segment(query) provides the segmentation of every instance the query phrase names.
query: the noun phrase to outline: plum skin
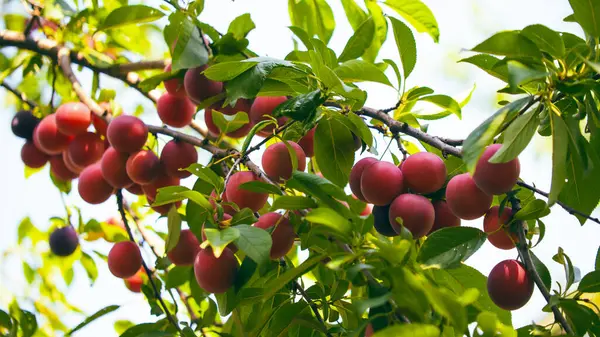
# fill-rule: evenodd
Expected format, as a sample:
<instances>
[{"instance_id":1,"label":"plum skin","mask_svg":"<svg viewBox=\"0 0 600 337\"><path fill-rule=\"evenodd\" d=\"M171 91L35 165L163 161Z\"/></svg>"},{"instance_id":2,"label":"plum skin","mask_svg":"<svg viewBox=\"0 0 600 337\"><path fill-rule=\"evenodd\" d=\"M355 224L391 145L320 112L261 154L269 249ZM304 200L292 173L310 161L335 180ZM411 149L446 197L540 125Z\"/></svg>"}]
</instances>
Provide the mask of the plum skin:
<instances>
[{"instance_id":1,"label":"plum skin","mask_svg":"<svg viewBox=\"0 0 600 337\"><path fill-rule=\"evenodd\" d=\"M511 191L514 186L517 182L520 174L520 163L518 158L512 159L511 161L504 163L490 163L489 160L502 146L502 144L492 144L486 148L477 163L473 177L476 184L481 190L490 195L500 195Z\"/></svg>"},{"instance_id":2,"label":"plum skin","mask_svg":"<svg viewBox=\"0 0 600 337\"><path fill-rule=\"evenodd\" d=\"M265 193L259 193L239 188L241 184L251 181L259 181L258 177L255 173L248 171L240 171L232 175L226 185L226 192L227 200L236 204L240 209L248 207L253 211L256 212L264 206L267 200L269 195Z\"/></svg>"},{"instance_id":3,"label":"plum skin","mask_svg":"<svg viewBox=\"0 0 600 337\"><path fill-rule=\"evenodd\" d=\"M389 237L393 237L400 235L394 229L391 224L389 218L390 220L389 213L390 205L379 206L375 205L372 209L372 213L374 218L374 227L377 232L382 235Z\"/></svg>"},{"instance_id":4,"label":"plum skin","mask_svg":"<svg viewBox=\"0 0 600 337\"><path fill-rule=\"evenodd\" d=\"M203 74L200 73L209 67L206 65L188 69L185 74L184 79L184 88L187 95L192 102L199 104L206 99L217 95L223 91L223 83L210 80Z\"/></svg>"},{"instance_id":5,"label":"plum skin","mask_svg":"<svg viewBox=\"0 0 600 337\"><path fill-rule=\"evenodd\" d=\"M74 136L85 132L92 121L91 111L86 105L80 102L69 102L61 105L56 111L56 123L59 131L64 134Z\"/></svg>"},{"instance_id":6,"label":"plum skin","mask_svg":"<svg viewBox=\"0 0 600 337\"><path fill-rule=\"evenodd\" d=\"M54 254L61 257L65 257L71 255L77 248L79 244L78 234L72 226L66 226L64 227L55 229L51 234L49 238L49 245L52 252Z\"/></svg>"},{"instance_id":7,"label":"plum skin","mask_svg":"<svg viewBox=\"0 0 600 337\"><path fill-rule=\"evenodd\" d=\"M90 132L85 132L76 136L70 143L67 150L70 158L73 164L80 167L86 167L100 160L105 150L104 143L98 134Z\"/></svg>"},{"instance_id":8,"label":"plum skin","mask_svg":"<svg viewBox=\"0 0 600 337\"><path fill-rule=\"evenodd\" d=\"M316 127L314 127L305 134L298 142L298 143L302 148L306 155L306 157L310 157L309 158L314 156L314 137L316 129Z\"/></svg>"},{"instance_id":9,"label":"plum skin","mask_svg":"<svg viewBox=\"0 0 600 337\"><path fill-rule=\"evenodd\" d=\"M212 115L212 109L206 107L205 112L205 122L207 126L209 132L215 137L222 133L218 126L214 123ZM227 136L233 138L240 138L246 136L250 131L254 124L250 121L239 128L233 131L226 133Z\"/></svg>"},{"instance_id":10,"label":"plum skin","mask_svg":"<svg viewBox=\"0 0 600 337\"><path fill-rule=\"evenodd\" d=\"M420 195L412 194L403 194L394 199L394 200L390 205L389 216L389 220L392 227L396 232L401 233L401 225L403 226L411 232L414 239L419 239L428 233L433 226L435 215L435 211L433 206L429 199ZM396 218L402 218L402 224L397 222Z\"/></svg>"},{"instance_id":11,"label":"plum skin","mask_svg":"<svg viewBox=\"0 0 600 337\"><path fill-rule=\"evenodd\" d=\"M89 166L84 169L79 176L78 191L83 200L90 204L99 204L109 199L114 192L114 188L104 179L101 168L99 163L96 163Z\"/></svg>"},{"instance_id":12,"label":"plum skin","mask_svg":"<svg viewBox=\"0 0 600 337\"><path fill-rule=\"evenodd\" d=\"M446 167L442 159L434 154L427 152L419 152L409 156L406 160L402 162L402 171L405 183L410 190L416 193L427 194L432 193L442 188L446 179Z\"/></svg>"},{"instance_id":13,"label":"plum skin","mask_svg":"<svg viewBox=\"0 0 600 337\"><path fill-rule=\"evenodd\" d=\"M452 213L450 208L445 200L437 200L432 202L434 209L435 213L435 217L433 226L428 235L442 228L451 227L457 227L461 225L461 219Z\"/></svg>"},{"instance_id":14,"label":"plum skin","mask_svg":"<svg viewBox=\"0 0 600 337\"><path fill-rule=\"evenodd\" d=\"M506 310L515 310L522 307L528 302L532 295L534 287L534 282L529 276L523 264L516 260L504 260L497 264L491 271L488 277L487 286L488 293L493 302L499 307Z\"/></svg>"},{"instance_id":15,"label":"plum skin","mask_svg":"<svg viewBox=\"0 0 600 337\"><path fill-rule=\"evenodd\" d=\"M465 220L474 220L484 215L490 207L494 198L478 188L473 179L468 173L464 173L454 176L448 183L446 189L446 201L452 212L458 217Z\"/></svg>"},{"instance_id":16,"label":"plum skin","mask_svg":"<svg viewBox=\"0 0 600 337\"><path fill-rule=\"evenodd\" d=\"M167 125L177 128L181 128L191 123L196 109L194 105L188 98L175 95L168 93L164 93L159 99L157 103L157 112L162 122Z\"/></svg>"},{"instance_id":17,"label":"plum skin","mask_svg":"<svg viewBox=\"0 0 600 337\"><path fill-rule=\"evenodd\" d=\"M292 160L290 153L284 142L279 142L267 147L262 156L262 165L265 172L269 177L275 181L287 180L291 178L293 169ZM296 157L296 165L298 171L304 171L306 167L306 157L303 150L297 143L288 140L288 145L295 151Z\"/></svg>"},{"instance_id":18,"label":"plum skin","mask_svg":"<svg viewBox=\"0 0 600 337\"><path fill-rule=\"evenodd\" d=\"M201 249L196 256L194 263L194 273L199 286L207 292L217 294L226 292L234 283L239 268L239 264L234 254L229 248L225 248L219 258L215 257L210 247L206 249Z\"/></svg>"},{"instance_id":19,"label":"plum skin","mask_svg":"<svg viewBox=\"0 0 600 337\"><path fill-rule=\"evenodd\" d=\"M128 157L126 164L126 171L131 180L135 183L142 185L150 184L152 182L157 178L161 171L160 159L150 150L141 150Z\"/></svg>"},{"instance_id":20,"label":"plum skin","mask_svg":"<svg viewBox=\"0 0 600 337\"><path fill-rule=\"evenodd\" d=\"M126 165L129 155L129 154L116 151L113 147L109 147L104 153L100 162L102 174L106 181L115 188L121 188L129 186L133 184L133 182L127 174Z\"/></svg>"},{"instance_id":21,"label":"plum skin","mask_svg":"<svg viewBox=\"0 0 600 337\"><path fill-rule=\"evenodd\" d=\"M181 230L179 240L174 248L168 252L167 251L167 256L172 263L178 266L192 265L194 261L196 255L200 248L199 245L200 245L195 235L188 229L183 229L185 230Z\"/></svg>"},{"instance_id":22,"label":"plum skin","mask_svg":"<svg viewBox=\"0 0 600 337\"><path fill-rule=\"evenodd\" d=\"M262 115L272 115L275 108L287 100L286 96L276 96L272 97L262 96L256 98L250 108L249 117L252 123L256 124L262 121L270 118ZM266 137L270 135L275 128L275 125L269 124L257 133L258 136ZM285 117L277 117L278 126L281 126L285 123L286 119Z\"/></svg>"},{"instance_id":23,"label":"plum skin","mask_svg":"<svg viewBox=\"0 0 600 337\"><path fill-rule=\"evenodd\" d=\"M294 244L295 234L293 227L287 218L278 213L270 212L261 216L254 226L259 228L266 229L277 225L276 229L271 233L272 241L272 246L270 252L270 259L277 259L283 257L290 251Z\"/></svg>"},{"instance_id":24,"label":"plum skin","mask_svg":"<svg viewBox=\"0 0 600 337\"><path fill-rule=\"evenodd\" d=\"M367 157L360 160L352 167L349 178L349 182L350 188L353 194L360 200L364 202L367 202L361 190L361 181L362 175L366 167L367 167L379 161L376 159L371 157Z\"/></svg>"},{"instance_id":25,"label":"plum skin","mask_svg":"<svg viewBox=\"0 0 600 337\"><path fill-rule=\"evenodd\" d=\"M29 167L34 168L40 168L44 166L49 161L50 157L45 153L38 149L32 141L27 141L23 146L21 150L21 158L24 164Z\"/></svg>"},{"instance_id":26,"label":"plum skin","mask_svg":"<svg viewBox=\"0 0 600 337\"><path fill-rule=\"evenodd\" d=\"M34 116L31 111L27 110L21 110L14 115L11 121L11 129L14 135L21 138L31 141L33 139L33 135L35 127L40 123L40 119Z\"/></svg>"},{"instance_id":27,"label":"plum skin","mask_svg":"<svg viewBox=\"0 0 600 337\"><path fill-rule=\"evenodd\" d=\"M55 113L47 116L41 120L39 124L35 127L33 137L34 143L38 149L47 154L51 155L55 155L59 154L66 149L69 143L74 138L71 136L65 135L58 130Z\"/></svg>"},{"instance_id":28,"label":"plum skin","mask_svg":"<svg viewBox=\"0 0 600 337\"><path fill-rule=\"evenodd\" d=\"M108 266L111 273L118 278L128 278L134 276L139 271L142 266L142 256L139 247L134 242L128 241L122 241L115 244L111 249L108 255Z\"/></svg>"},{"instance_id":29,"label":"plum skin","mask_svg":"<svg viewBox=\"0 0 600 337\"><path fill-rule=\"evenodd\" d=\"M188 171L182 170L179 169L184 169L197 162L198 158L198 153L193 145L182 141L170 140L163 148L160 155L160 161L168 175L180 178L187 178L192 174Z\"/></svg>"},{"instance_id":30,"label":"plum skin","mask_svg":"<svg viewBox=\"0 0 600 337\"><path fill-rule=\"evenodd\" d=\"M139 151L146 143L148 136L148 128L145 123L135 116L126 115L122 115L113 119L109 124L107 130L107 139L112 147L119 152L131 153Z\"/></svg>"},{"instance_id":31,"label":"plum skin","mask_svg":"<svg viewBox=\"0 0 600 337\"><path fill-rule=\"evenodd\" d=\"M381 161L366 167L362 173L360 186L362 194L368 203L381 206L389 204L399 195L403 192L404 186L404 181L402 172L398 167L391 163Z\"/></svg>"},{"instance_id":32,"label":"plum skin","mask_svg":"<svg viewBox=\"0 0 600 337\"><path fill-rule=\"evenodd\" d=\"M507 224L508 224L512 216L512 209L505 206L500 215L499 206L494 206L488 210L484 217L483 224L484 231L488 236L488 241L497 248L505 250L509 250L515 247L515 242L519 241L515 233L509 233L508 228L502 227Z\"/></svg>"}]
</instances>

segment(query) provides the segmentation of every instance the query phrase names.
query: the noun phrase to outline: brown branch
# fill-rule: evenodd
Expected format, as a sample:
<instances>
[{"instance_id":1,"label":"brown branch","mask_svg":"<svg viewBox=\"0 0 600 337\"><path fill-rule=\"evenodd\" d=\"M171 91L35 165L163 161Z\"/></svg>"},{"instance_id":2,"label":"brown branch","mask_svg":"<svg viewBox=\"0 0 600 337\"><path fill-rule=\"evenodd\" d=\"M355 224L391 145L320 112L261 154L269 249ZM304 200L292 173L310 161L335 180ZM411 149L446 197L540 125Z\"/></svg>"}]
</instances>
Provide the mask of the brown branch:
<instances>
[{"instance_id":1,"label":"brown branch","mask_svg":"<svg viewBox=\"0 0 600 337\"><path fill-rule=\"evenodd\" d=\"M15 95L18 99L27 104L32 108L33 108L39 105L35 102L31 100L27 99L27 98L25 94L12 87L5 82L6 81L0 81L0 86L5 88L8 91Z\"/></svg>"},{"instance_id":2,"label":"brown branch","mask_svg":"<svg viewBox=\"0 0 600 337\"><path fill-rule=\"evenodd\" d=\"M116 64L110 67L110 70L116 73L126 73L147 70L162 70L169 64L168 60L163 60L145 61Z\"/></svg>"},{"instance_id":3,"label":"brown branch","mask_svg":"<svg viewBox=\"0 0 600 337\"><path fill-rule=\"evenodd\" d=\"M517 248L522 261L528 273L548 303L549 303L551 296L550 292L545 286L539 274L536 269L527 243L526 234L526 224L522 221L518 221L518 228L517 233L518 237ZM564 330L571 335L575 334L564 316L556 305L552 305L551 308L557 321L561 324ZM517 198L511 198L511 205L514 215L521 209L520 202Z\"/></svg>"}]
</instances>

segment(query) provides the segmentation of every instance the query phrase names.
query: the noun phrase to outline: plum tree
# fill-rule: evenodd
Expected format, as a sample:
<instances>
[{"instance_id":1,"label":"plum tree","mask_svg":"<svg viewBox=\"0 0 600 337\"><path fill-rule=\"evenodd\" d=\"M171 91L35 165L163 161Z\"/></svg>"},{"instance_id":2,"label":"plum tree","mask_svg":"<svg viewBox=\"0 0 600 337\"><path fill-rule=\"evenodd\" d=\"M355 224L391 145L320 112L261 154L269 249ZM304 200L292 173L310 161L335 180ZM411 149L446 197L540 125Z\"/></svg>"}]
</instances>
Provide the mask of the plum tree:
<instances>
[{"instance_id":1,"label":"plum tree","mask_svg":"<svg viewBox=\"0 0 600 337\"><path fill-rule=\"evenodd\" d=\"M149 184L156 179L163 169L159 159L154 152L147 150L142 150L130 155L126 163L126 170L127 174L132 181L143 186Z\"/></svg>"},{"instance_id":2,"label":"plum tree","mask_svg":"<svg viewBox=\"0 0 600 337\"><path fill-rule=\"evenodd\" d=\"M349 185L352 192L359 200L366 202L366 200L361 190L361 181L362 175L366 167L367 167L379 161L376 159L371 157L367 157L360 160L353 166L350 172L349 181Z\"/></svg>"},{"instance_id":3,"label":"plum tree","mask_svg":"<svg viewBox=\"0 0 600 337\"><path fill-rule=\"evenodd\" d=\"M306 155L306 157L310 157L309 158L314 156L314 136L316 129L316 127L311 129L298 141L298 143L302 148Z\"/></svg>"},{"instance_id":4,"label":"plum tree","mask_svg":"<svg viewBox=\"0 0 600 337\"><path fill-rule=\"evenodd\" d=\"M389 204L399 195L403 192L404 184L402 171L394 164L387 162L380 161L366 166L361 176L360 190L366 201L375 205L383 206Z\"/></svg>"},{"instance_id":5,"label":"plum tree","mask_svg":"<svg viewBox=\"0 0 600 337\"><path fill-rule=\"evenodd\" d=\"M104 153L100 161L102 174L106 181L115 188L121 188L129 186L133 184L133 182L127 173L126 166L129 157L128 153L119 152L112 147L109 147Z\"/></svg>"},{"instance_id":6,"label":"plum tree","mask_svg":"<svg viewBox=\"0 0 600 337\"><path fill-rule=\"evenodd\" d=\"M174 248L167 252L167 256L172 263L178 266L192 265L194 261L196 255L200 249L198 240L194 234L189 229L181 230L178 242Z\"/></svg>"},{"instance_id":7,"label":"plum tree","mask_svg":"<svg viewBox=\"0 0 600 337\"><path fill-rule=\"evenodd\" d=\"M170 140L163 148L160 155L160 161L166 172L169 175L180 178L187 178L192 174L188 171L182 170L197 162L198 160L198 152L194 146L185 142L174 140Z\"/></svg>"},{"instance_id":8,"label":"plum tree","mask_svg":"<svg viewBox=\"0 0 600 337\"><path fill-rule=\"evenodd\" d=\"M295 236L294 228L286 217L278 213L270 212L260 216L259 220L253 226L264 229L276 226L271 234L272 240L272 246L270 252L270 259L277 259L283 257L290 251L294 244Z\"/></svg>"},{"instance_id":9,"label":"plum tree","mask_svg":"<svg viewBox=\"0 0 600 337\"><path fill-rule=\"evenodd\" d=\"M488 236L488 240L491 244L500 249L507 250L514 248L515 244L518 240L517 236L509 231L508 225L513 215L512 209L508 207L504 207L501 213L501 215L499 206L494 206L488 210L484 217L483 224L484 231Z\"/></svg>"},{"instance_id":10,"label":"plum tree","mask_svg":"<svg viewBox=\"0 0 600 337\"><path fill-rule=\"evenodd\" d=\"M56 118L55 114L47 116L41 120L39 124L35 127L33 139L37 148L50 155L55 155L59 154L66 149L73 137L65 135L59 131L56 122Z\"/></svg>"},{"instance_id":11,"label":"plum tree","mask_svg":"<svg viewBox=\"0 0 600 337\"><path fill-rule=\"evenodd\" d=\"M122 115L113 119L110 123L107 130L107 138L110 144L116 151L128 153L132 153L140 150L146 142L148 137L148 128L144 122L135 116L127 115Z\"/></svg>"},{"instance_id":12,"label":"plum tree","mask_svg":"<svg viewBox=\"0 0 600 337\"><path fill-rule=\"evenodd\" d=\"M389 214L389 220L392 227L397 233L401 233L401 225L410 231L414 239L418 239L424 236L430 231L433 226L435 217L435 210L430 200L420 195L412 194L402 194L395 198L390 205ZM400 218L400 223L396 218Z\"/></svg>"},{"instance_id":13,"label":"plum tree","mask_svg":"<svg viewBox=\"0 0 600 337\"><path fill-rule=\"evenodd\" d=\"M16 113L13 117L11 121L11 129L14 135L21 138L31 141L33 139L33 135L35 127L40 123L40 119L33 115L33 113L29 110L21 110Z\"/></svg>"},{"instance_id":14,"label":"plum tree","mask_svg":"<svg viewBox=\"0 0 600 337\"><path fill-rule=\"evenodd\" d=\"M446 189L446 201L451 211L458 217L465 220L474 220L484 215L490 207L494 198L487 194L477 187L472 177L468 173L464 173L454 176L448 183Z\"/></svg>"},{"instance_id":15,"label":"plum tree","mask_svg":"<svg viewBox=\"0 0 600 337\"><path fill-rule=\"evenodd\" d=\"M72 171L68 168L62 155L57 155L51 157L49 161L50 163L50 170L53 175L57 178L62 181L69 181L78 177L77 173Z\"/></svg>"},{"instance_id":16,"label":"plum tree","mask_svg":"<svg viewBox=\"0 0 600 337\"><path fill-rule=\"evenodd\" d=\"M83 200L90 204L98 204L102 203L110 198L114 191L114 189L103 177L101 168L99 163L95 163L85 168L81 173L79 177L78 190L79 194Z\"/></svg>"},{"instance_id":17,"label":"plum tree","mask_svg":"<svg viewBox=\"0 0 600 337\"><path fill-rule=\"evenodd\" d=\"M100 160L105 150L104 142L102 140L96 133L88 132L83 132L85 133L78 134L69 144L67 149L69 158L73 164L82 168L90 165Z\"/></svg>"},{"instance_id":18,"label":"plum tree","mask_svg":"<svg viewBox=\"0 0 600 337\"><path fill-rule=\"evenodd\" d=\"M489 295L493 302L499 307L506 310L515 310L524 306L529 300L533 293L534 284L523 265L518 260L504 260L497 264L491 271L488 277L487 288Z\"/></svg>"},{"instance_id":19,"label":"plum tree","mask_svg":"<svg viewBox=\"0 0 600 337\"><path fill-rule=\"evenodd\" d=\"M235 204L240 208L249 208L255 212L261 209L267 201L269 195L265 193L254 192L240 188L240 185L252 181L260 181L259 177L254 172L248 171L241 171L232 175L226 185L226 194L227 200Z\"/></svg>"},{"instance_id":20,"label":"plum tree","mask_svg":"<svg viewBox=\"0 0 600 337\"><path fill-rule=\"evenodd\" d=\"M212 114L212 110L206 107L205 112L205 122L209 131L213 136L217 136L221 134L220 128L214 123ZM247 135L253 126L250 122L245 124L239 128L233 131L226 133L227 136L233 138L239 138L243 137Z\"/></svg>"},{"instance_id":21,"label":"plum tree","mask_svg":"<svg viewBox=\"0 0 600 337\"><path fill-rule=\"evenodd\" d=\"M202 66L188 69L185 74L184 79L184 88L190 100L196 104L200 104L205 100L219 94L223 91L223 86L222 82L218 82L207 79L205 75L201 73L209 66L204 65Z\"/></svg>"},{"instance_id":22,"label":"plum tree","mask_svg":"<svg viewBox=\"0 0 600 337\"><path fill-rule=\"evenodd\" d=\"M292 158L286 144L282 142L278 142L266 148L262 156L262 166L266 174L274 181L280 181L290 179L293 172L293 167ZM296 157L296 169L299 171L304 171L306 167L306 156L302 149L297 143L288 140L287 144L294 150Z\"/></svg>"},{"instance_id":23,"label":"plum tree","mask_svg":"<svg viewBox=\"0 0 600 337\"><path fill-rule=\"evenodd\" d=\"M47 154L38 149L32 141L28 141L21 147L21 159L25 165L31 168L41 168L47 163L50 158Z\"/></svg>"},{"instance_id":24,"label":"plum tree","mask_svg":"<svg viewBox=\"0 0 600 337\"><path fill-rule=\"evenodd\" d=\"M379 206L375 205L372 209L372 213L374 218L374 227L379 234L390 237L398 236L399 234L395 231L390 222L389 209L390 211L390 205Z\"/></svg>"},{"instance_id":25,"label":"plum tree","mask_svg":"<svg viewBox=\"0 0 600 337\"><path fill-rule=\"evenodd\" d=\"M275 108L288 99L284 96L262 96L256 98L252 104L249 111L249 118L252 123L256 124L262 121L270 118L266 116L271 116ZM275 129L275 125L269 124L257 133L259 136L266 137L270 135L273 131ZM283 117L279 117L277 120L278 126L283 126L287 118Z\"/></svg>"},{"instance_id":26,"label":"plum tree","mask_svg":"<svg viewBox=\"0 0 600 337\"><path fill-rule=\"evenodd\" d=\"M207 292L217 294L225 292L233 285L238 272L239 264L234 254L229 248L225 248L219 258L215 257L211 248L201 249L196 256L194 263L194 273L199 286Z\"/></svg>"},{"instance_id":27,"label":"plum tree","mask_svg":"<svg viewBox=\"0 0 600 337\"><path fill-rule=\"evenodd\" d=\"M435 217L433 226L428 234L432 233L442 228L451 227L457 227L461 225L461 219L453 213L445 200L437 200L432 202L434 209L435 213Z\"/></svg>"},{"instance_id":28,"label":"plum tree","mask_svg":"<svg viewBox=\"0 0 600 337\"><path fill-rule=\"evenodd\" d=\"M402 162L402 166L401 170L404 178L404 181L408 188L415 193L426 194L432 193L442 188L446 180L446 167L442 159L434 154L427 152L419 152L409 156L406 160Z\"/></svg>"},{"instance_id":29,"label":"plum tree","mask_svg":"<svg viewBox=\"0 0 600 337\"><path fill-rule=\"evenodd\" d=\"M80 102L69 102L61 105L56 111L56 124L59 131L64 134L74 136L86 132L92 121L91 111L86 105Z\"/></svg>"},{"instance_id":30,"label":"plum tree","mask_svg":"<svg viewBox=\"0 0 600 337\"><path fill-rule=\"evenodd\" d=\"M486 148L477 163L473 177L474 181L481 190L490 195L498 195L506 193L512 190L518 179L520 174L520 164L518 158L513 159L505 163L490 163L489 160L502 146L502 144L492 144Z\"/></svg>"},{"instance_id":31,"label":"plum tree","mask_svg":"<svg viewBox=\"0 0 600 337\"><path fill-rule=\"evenodd\" d=\"M187 94L185 90L183 78L176 77L171 79L164 81L164 85L167 92L173 95L181 97L187 97ZM172 68L170 63L164 69L165 74L166 73L170 73Z\"/></svg>"},{"instance_id":32,"label":"plum tree","mask_svg":"<svg viewBox=\"0 0 600 337\"><path fill-rule=\"evenodd\" d=\"M49 243L50 249L52 253L58 256L65 257L73 254L79 245L79 241L78 234L72 226L64 226L66 227L57 228L52 232L49 238Z\"/></svg>"},{"instance_id":33,"label":"plum tree","mask_svg":"<svg viewBox=\"0 0 600 337\"><path fill-rule=\"evenodd\" d=\"M127 288L131 291L135 293L140 293L141 291L141 287L144 283L143 276L145 273L143 269L144 268L142 268L132 276L124 279L124 283Z\"/></svg>"},{"instance_id":34,"label":"plum tree","mask_svg":"<svg viewBox=\"0 0 600 337\"><path fill-rule=\"evenodd\" d=\"M107 261L110 272L115 276L119 278L128 278L134 276L139 271L142 266L142 256L139 247L134 242L128 241L122 241L115 244L114 245L109 252Z\"/></svg>"},{"instance_id":35,"label":"plum tree","mask_svg":"<svg viewBox=\"0 0 600 337\"><path fill-rule=\"evenodd\" d=\"M178 128L184 127L190 124L196 109L193 103L186 97L171 94L167 92L160 97L157 103L157 112L162 122L167 125Z\"/></svg>"}]
</instances>

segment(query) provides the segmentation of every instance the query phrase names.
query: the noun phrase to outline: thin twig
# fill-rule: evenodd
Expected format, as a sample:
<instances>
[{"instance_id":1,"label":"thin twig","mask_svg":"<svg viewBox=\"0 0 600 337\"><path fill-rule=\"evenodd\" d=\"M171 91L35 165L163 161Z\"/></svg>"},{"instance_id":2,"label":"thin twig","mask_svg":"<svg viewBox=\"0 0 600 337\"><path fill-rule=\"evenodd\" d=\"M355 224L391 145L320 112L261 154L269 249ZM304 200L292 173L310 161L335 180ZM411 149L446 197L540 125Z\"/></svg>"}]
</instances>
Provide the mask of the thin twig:
<instances>
[{"instance_id":1,"label":"thin twig","mask_svg":"<svg viewBox=\"0 0 600 337\"><path fill-rule=\"evenodd\" d=\"M8 91L15 95L18 99L27 104L32 108L37 106L38 104L35 102L31 100L27 99L26 95L9 85L4 81L0 81L0 86L5 88Z\"/></svg>"},{"instance_id":2,"label":"thin twig","mask_svg":"<svg viewBox=\"0 0 600 337\"><path fill-rule=\"evenodd\" d=\"M517 233L518 236L517 249L524 265L528 273L548 303L549 303L551 296L550 292L545 286L539 274L536 269L527 243L526 234L526 225L523 221L519 221ZM571 335L575 334L564 316L556 305L552 305L551 308L557 321L561 324L564 330ZM515 215L521 207L520 202L517 198L510 198L512 211Z\"/></svg>"},{"instance_id":3,"label":"thin twig","mask_svg":"<svg viewBox=\"0 0 600 337\"><path fill-rule=\"evenodd\" d=\"M169 62L166 59L164 60L144 61L119 64L112 65L110 68L111 71L122 73L126 73L147 70L163 70Z\"/></svg>"}]
</instances>

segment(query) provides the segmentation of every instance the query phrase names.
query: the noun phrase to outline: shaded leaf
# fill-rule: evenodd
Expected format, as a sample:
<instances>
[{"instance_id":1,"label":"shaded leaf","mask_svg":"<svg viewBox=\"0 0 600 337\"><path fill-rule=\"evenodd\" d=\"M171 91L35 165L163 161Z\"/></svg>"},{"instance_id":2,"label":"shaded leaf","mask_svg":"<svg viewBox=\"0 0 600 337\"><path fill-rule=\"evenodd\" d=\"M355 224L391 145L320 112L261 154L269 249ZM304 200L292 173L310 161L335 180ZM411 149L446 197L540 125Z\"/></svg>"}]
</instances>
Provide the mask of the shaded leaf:
<instances>
[{"instance_id":1,"label":"shaded leaf","mask_svg":"<svg viewBox=\"0 0 600 337\"><path fill-rule=\"evenodd\" d=\"M112 305L104 308L91 315L66 334L66 336L70 336L71 335L75 332L81 329L90 323L99 318L116 310L120 308L120 306L118 305Z\"/></svg>"},{"instance_id":2,"label":"shaded leaf","mask_svg":"<svg viewBox=\"0 0 600 337\"><path fill-rule=\"evenodd\" d=\"M516 57L532 57L536 59L541 58L541 54L537 46L531 41L517 31L503 31L496 34L486 40L473 48L472 51L497 55Z\"/></svg>"},{"instance_id":3,"label":"shaded leaf","mask_svg":"<svg viewBox=\"0 0 600 337\"><path fill-rule=\"evenodd\" d=\"M457 266L461 262L465 261L478 250L485 241L487 237L485 233L478 229L470 227L451 227L441 229L432 233L423 244L419 252L418 260L427 265L438 265L442 268Z\"/></svg>"},{"instance_id":4,"label":"shaded leaf","mask_svg":"<svg viewBox=\"0 0 600 337\"><path fill-rule=\"evenodd\" d=\"M239 237L235 239L236 246L259 265L264 263L269 260L272 243L271 235L263 229L257 227L246 225L239 225L234 227L239 233Z\"/></svg>"},{"instance_id":5,"label":"shaded leaf","mask_svg":"<svg viewBox=\"0 0 600 337\"><path fill-rule=\"evenodd\" d=\"M112 11L98 28L100 30L104 30L116 28L132 24L148 23L156 20L162 18L165 14L159 10L145 5L131 5L119 7Z\"/></svg>"}]
</instances>

